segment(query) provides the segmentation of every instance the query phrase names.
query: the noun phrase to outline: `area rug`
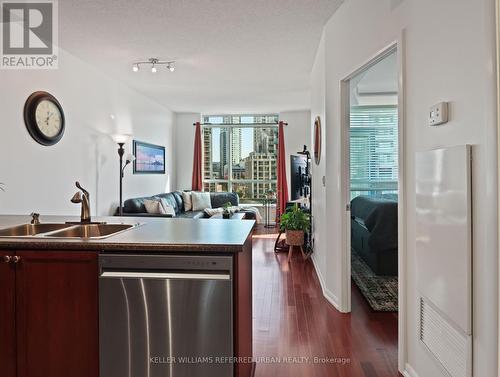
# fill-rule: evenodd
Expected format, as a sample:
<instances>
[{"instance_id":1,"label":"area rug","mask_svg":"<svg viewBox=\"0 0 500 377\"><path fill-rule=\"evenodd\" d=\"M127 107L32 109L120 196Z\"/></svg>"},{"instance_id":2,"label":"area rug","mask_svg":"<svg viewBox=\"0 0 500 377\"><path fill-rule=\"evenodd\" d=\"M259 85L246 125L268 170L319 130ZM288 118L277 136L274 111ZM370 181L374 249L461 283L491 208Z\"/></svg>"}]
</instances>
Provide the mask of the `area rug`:
<instances>
[{"instance_id":1,"label":"area rug","mask_svg":"<svg viewBox=\"0 0 500 377\"><path fill-rule=\"evenodd\" d=\"M351 255L351 275L353 280L358 287L370 306L375 311L382 311L387 312L394 311L398 311L398 278L395 276L377 276L363 260L359 256L353 249Z\"/></svg>"}]
</instances>

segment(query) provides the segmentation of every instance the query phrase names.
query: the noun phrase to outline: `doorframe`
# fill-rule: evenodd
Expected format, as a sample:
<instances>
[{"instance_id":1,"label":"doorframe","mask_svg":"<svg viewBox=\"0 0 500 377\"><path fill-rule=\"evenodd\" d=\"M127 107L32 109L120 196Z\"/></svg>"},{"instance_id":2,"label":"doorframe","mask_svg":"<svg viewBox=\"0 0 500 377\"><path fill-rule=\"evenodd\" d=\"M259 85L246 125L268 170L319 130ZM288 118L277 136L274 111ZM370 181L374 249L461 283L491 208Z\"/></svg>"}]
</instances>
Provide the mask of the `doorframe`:
<instances>
[{"instance_id":1,"label":"doorframe","mask_svg":"<svg viewBox=\"0 0 500 377\"><path fill-rule=\"evenodd\" d=\"M385 58L396 50L398 69L398 368L401 373L406 370L407 354L407 336L406 327L407 319L406 296L407 275L406 262L407 258L406 235L406 215L407 211L406 190L406 165L405 152L406 148L405 121L405 31L403 30L398 38L382 49L361 65L356 67L340 81L341 121L341 196L345 210L342 223L341 283L341 290L340 307L343 312L351 312L351 260L350 197L350 144L349 140L350 114L350 94L349 81L357 75Z\"/></svg>"},{"instance_id":2,"label":"doorframe","mask_svg":"<svg viewBox=\"0 0 500 377\"><path fill-rule=\"evenodd\" d=\"M496 59L495 65L496 73L496 106L497 120L496 118L497 128L497 162L500 167L500 0L495 0L495 37ZM498 348L497 352L498 356L497 359L500 360L500 300L497 307L497 322L498 326L497 335L497 340ZM500 174L497 183L499 189L497 189L497 213L500 214ZM500 274L498 274L497 281L499 292L500 290ZM497 243L497 248L500 248L500 228ZM500 377L500 361L497 366L497 375ZM499 261L499 270L500 268L500 259Z\"/></svg>"}]
</instances>

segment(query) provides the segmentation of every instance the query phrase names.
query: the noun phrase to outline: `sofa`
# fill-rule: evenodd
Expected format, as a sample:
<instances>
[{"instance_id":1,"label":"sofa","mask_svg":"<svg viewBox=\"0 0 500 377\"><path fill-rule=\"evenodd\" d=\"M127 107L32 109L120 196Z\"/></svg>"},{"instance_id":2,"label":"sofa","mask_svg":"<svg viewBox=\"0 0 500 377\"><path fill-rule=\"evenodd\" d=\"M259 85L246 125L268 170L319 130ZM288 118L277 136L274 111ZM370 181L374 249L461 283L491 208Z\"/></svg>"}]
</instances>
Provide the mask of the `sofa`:
<instances>
[{"instance_id":1,"label":"sofa","mask_svg":"<svg viewBox=\"0 0 500 377\"><path fill-rule=\"evenodd\" d=\"M380 275L389 275L394 276L398 274L398 205L397 200L393 197L381 197L359 196L351 200L351 248L365 261L375 274Z\"/></svg>"},{"instance_id":2,"label":"sofa","mask_svg":"<svg viewBox=\"0 0 500 377\"><path fill-rule=\"evenodd\" d=\"M181 190L168 193L163 193L148 197L142 197L129 199L124 202L123 209L123 216L144 217L172 217L171 215L153 214L147 213L146 209L144 205L144 200L149 199L163 199L175 209L175 218L190 218L194 219L209 218L209 216L203 211L185 211L183 198ZM239 198L238 194L229 192L217 192L215 193L210 193L211 204L212 208L219 208L229 202L234 206L239 206ZM249 208L240 211L245 213L247 219L256 219L256 214L254 209Z\"/></svg>"}]
</instances>

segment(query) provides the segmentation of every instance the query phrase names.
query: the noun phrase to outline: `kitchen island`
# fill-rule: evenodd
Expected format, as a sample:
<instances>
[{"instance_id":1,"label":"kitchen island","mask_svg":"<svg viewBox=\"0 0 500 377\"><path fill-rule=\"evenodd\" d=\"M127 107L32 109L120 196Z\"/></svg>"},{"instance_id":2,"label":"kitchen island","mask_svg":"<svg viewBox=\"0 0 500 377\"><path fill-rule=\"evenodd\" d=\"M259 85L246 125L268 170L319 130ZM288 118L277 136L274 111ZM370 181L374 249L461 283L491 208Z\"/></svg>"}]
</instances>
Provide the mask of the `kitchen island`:
<instances>
[{"instance_id":1,"label":"kitchen island","mask_svg":"<svg viewBox=\"0 0 500 377\"><path fill-rule=\"evenodd\" d=\"M106 238L57 237L49 232L44 235L21 237L0 237L0 285L4 288L0 293L0 364L6 377L63 377L111 377L122 375L172 376L183 373L187 375L250 377L253 373L252 354L252 246L251 235L254 224L252 220L234 221L211 219L172 219L107 217L93 221L136 225L129 229ZM29 222L30 218L22 216L0 216L0 230ZM42 223L63 223L79 219L49 216L40 218Z\"/></svg>"}]
</instances>

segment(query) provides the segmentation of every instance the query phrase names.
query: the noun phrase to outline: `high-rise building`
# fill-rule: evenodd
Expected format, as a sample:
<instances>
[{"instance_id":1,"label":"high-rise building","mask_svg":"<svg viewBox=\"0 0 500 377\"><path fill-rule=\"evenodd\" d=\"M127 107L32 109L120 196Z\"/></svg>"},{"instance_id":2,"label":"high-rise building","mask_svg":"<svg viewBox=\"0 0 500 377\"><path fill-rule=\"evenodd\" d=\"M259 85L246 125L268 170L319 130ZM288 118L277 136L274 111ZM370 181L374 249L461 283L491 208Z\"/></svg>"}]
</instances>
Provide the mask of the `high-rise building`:
<instances>
[{"instance_id":1,"label":"high-rise building","mask_svg":"<svg viewBox=\"0 0 500 377\"><path fill-rule=\"evenodd\" d=\"M245 178L260 181L275 181L276 179L278 132L275 128L254 128L254 149L245 160ZM264 198L269 190L276 190L276 184L269 182L258 182L256 183L251 183L250 194L252 198Z\"/></svg>"},{"instance_id":2,"label":"high-rise building","mask_svg":"<svg viewBox=\"0 0 500 377\"><path fill-rule=\"evenodd\" d=\"M221 128L220 133L220 161L221 177L227 178L228 173L229 169L229 162L233 166L237 165L241 162L242 140L241 128ZM229 149L229 148L231 149L231 154Z\"/></svg>"},{"instance_id":3,"label":"high-rise building","mask_svg":"<svg viewBox=\"0 0 500 377\"><path fill-rule=\"evenodd\" d=\"M245 176L249 179L260 181L251 183L250 193L252 198L265 198L268 191L277 189L275 182L277 177L276 173L277 161L276 155L268 153L261 153L251 152L245 160Z\"/></svg>"},{"instance_id":4,"label":"high-rise building","mask_svg":"<svg viewBox=\"0 0 500 377\"><path fill-rule=\"evenodd\" d=\"M278 137L277 131L273 128L254 128L254 151L257 153L263 153L276 154Z\"/></svg>"},{"instance_id":5,"label":"high-rise building","mask_svg":"<svg viewBox=\"0 0 500 377\"><path fill-rule=\"evenodd\" d=\"M241 162L242 146L242 129L238 127L232 129L231 151L232 153L231 162L233 166L237 165Z\"/></svg>"},{"instance_id":6,"label":"high-rise building","mask_svg":"<svg viewBox=\"0 0 500 377\"><path fill-rule=\"evenodd\" d=\"M265 197L270 190L276 190L276 171L278 138L277 127L271 126L277 123L278 115L263 115L247 116L239 115L205 116L203 122L212 126L204 128L203 139L203 168L204 190L209 191L224 191L231 190L238 193L243 201L251 201Z\"/></svg>"},{"instance_id":7,"label":"high-rise building","mask_svg":"<svg viewBox=\"0 0 500 377\"><path fill-rule=\"evenodd\" d=\"M220 131L220 177L226 179L227 179L227 174L230 154L229 153L229 132L230 130L226 128L221 128Z\"/></svg>"},{"instance_id":8,"label":"high-rise building","mask_svg":"<svg viewBox=\"0 0 500 377\"><path fill-rule=\"evenodd\" d=\"M213 179L212 153L212 128L203 128L203 179Z\"/></svg>"}]
</instances>

